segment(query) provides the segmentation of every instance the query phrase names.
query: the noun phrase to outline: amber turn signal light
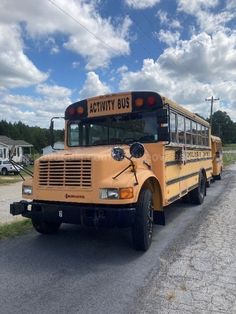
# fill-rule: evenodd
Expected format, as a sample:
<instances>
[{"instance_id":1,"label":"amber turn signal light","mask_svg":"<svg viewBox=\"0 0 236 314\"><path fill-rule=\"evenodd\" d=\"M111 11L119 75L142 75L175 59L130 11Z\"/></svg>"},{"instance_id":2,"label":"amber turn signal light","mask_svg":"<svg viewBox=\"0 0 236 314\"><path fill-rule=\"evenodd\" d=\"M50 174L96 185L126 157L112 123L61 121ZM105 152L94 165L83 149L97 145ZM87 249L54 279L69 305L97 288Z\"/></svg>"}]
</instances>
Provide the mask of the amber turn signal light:
<instances>
[{"instance_id":1,"label":"amber turn signal light","mask_svg":"<svg viewBox=\"0 0 236 314\"><path fill-rule=\"evenodd\" d=\"M134 194L133 196L133 188L131 187L127 188L120 188L119 192L120 196L120 199L129 199L133 198Z\"/></svg>"}]
</instances>

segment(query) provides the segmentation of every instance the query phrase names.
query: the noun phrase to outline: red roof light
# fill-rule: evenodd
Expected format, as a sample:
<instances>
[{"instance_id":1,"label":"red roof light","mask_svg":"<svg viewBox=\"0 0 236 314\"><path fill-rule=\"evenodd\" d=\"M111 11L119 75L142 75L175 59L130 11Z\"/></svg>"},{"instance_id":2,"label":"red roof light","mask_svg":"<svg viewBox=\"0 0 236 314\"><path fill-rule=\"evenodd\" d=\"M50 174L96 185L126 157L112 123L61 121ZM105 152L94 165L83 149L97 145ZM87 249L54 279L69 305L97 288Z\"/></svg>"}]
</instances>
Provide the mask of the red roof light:
<instances>
[{"instance_id":1,"label":"red roof light","mask_svg":"<svg viewBox=\"0 0 236 314\"><path fill-rule=\"evenodd\" d=\"M150 96L147 98L147 102L148 106L152 106L156 104L156 98L154 96Z\"/></svg>"}]
</instances>

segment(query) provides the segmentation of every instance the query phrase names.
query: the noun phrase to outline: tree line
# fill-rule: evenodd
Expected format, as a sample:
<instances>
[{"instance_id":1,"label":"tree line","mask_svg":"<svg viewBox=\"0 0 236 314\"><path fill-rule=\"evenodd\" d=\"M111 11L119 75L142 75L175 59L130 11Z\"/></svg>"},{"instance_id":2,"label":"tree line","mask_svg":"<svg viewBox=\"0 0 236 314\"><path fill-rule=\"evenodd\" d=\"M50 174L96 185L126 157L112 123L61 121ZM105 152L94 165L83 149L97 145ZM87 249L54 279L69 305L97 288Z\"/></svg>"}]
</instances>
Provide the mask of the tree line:
<instances>
[{"instance_id":1,"label":"tree line","mask_svg":"<svg viewBox=\"0 0 236 314\"><path fill-rule=\"evenodd\" d=\"M50 133L49 129L37 127L33 127L26 125L19 121L20 122L14 123L8 122L4 120L0 120L0 135L4 135L12 139L17 140L24 140L29 143L33 145L35 154L36 153L42 153L42 148L46 147L46 146L50 145ZM55 130L54 134L55 138L55 141L64 141L64 131L62 130Z\"/></svg>"},{"instance_id":2,"label":"tree line","mask_svg":"<svg viewBox=\"0 0 236 314\"><path fill-rule=\"evenodd\" d=\"M4 120L0 120L0 135L4 135L9 137L15 140L24 140L29 143L33 145L35 152L41 153L43 148L50 145L50 133L49 129L37 127L31 127L20 122L14 123L8 122ZM222 138L223 144L236 143L236 122L233 122L228 114L225 112L218 110L213 114L212 119L212 134L218 136ZM55 130L54 137L55 135L55 141L63 141L64 135L64 131L60 130Z\"/></svg>"}]
</instances>

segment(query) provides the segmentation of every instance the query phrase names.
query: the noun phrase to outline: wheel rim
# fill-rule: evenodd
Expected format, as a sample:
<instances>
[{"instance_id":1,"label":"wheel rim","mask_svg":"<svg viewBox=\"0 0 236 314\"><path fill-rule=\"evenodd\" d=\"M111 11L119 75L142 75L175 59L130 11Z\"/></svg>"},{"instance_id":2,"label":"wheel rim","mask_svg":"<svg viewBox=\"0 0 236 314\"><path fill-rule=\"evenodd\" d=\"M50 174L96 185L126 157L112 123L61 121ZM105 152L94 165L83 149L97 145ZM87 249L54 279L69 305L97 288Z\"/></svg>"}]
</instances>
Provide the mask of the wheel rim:
<instances>
[{"instance_id":1,"label":"wheel rim","mask_svg":"<svg viewBox=\"0 0 236 314\"><path fill-rule=\"evenodd\" d=\"M153 209L152 202L150 201L148 206L147 215L147 227L148 235L148 239L151 239L152 238L153 228L153 221L154 217L153 219L154 214L153 213Z\"/></svg>"}]
</instances>

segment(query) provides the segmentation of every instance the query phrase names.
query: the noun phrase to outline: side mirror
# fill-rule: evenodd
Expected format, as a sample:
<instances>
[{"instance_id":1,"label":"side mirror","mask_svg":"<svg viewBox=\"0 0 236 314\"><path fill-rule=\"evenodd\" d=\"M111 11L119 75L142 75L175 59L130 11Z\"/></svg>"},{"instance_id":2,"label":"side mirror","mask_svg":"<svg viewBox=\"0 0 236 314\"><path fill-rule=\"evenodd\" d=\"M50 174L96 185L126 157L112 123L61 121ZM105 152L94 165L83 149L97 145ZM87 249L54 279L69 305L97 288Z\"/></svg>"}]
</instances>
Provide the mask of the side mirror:
<instances>
[{"instance_id":1,"label":"side mirror","mask_svg":"<svg viewBox=\"0 0 236 314\"><path fill-rule=\"evenodd\" d=\"M122 161L125 157L125 153L123 149L119 147L114 147L112 150L111 155L114 160L118 161Z\"/></svg>"},{"instance_id":2,"label":"side mirror","mask_svg":"<svg viewBox=\"0 0 236 314\"><path fill-rule=\"evenodd\" d=\"M215 154L216 158L220 158L220 152L218 150Z\"/></svg>"},{"instance_id":3,"label":"side mirror","mask_svg":"<svg viewBox=\"0 0 236 314\"><path fill-rule=\"evenodd\" d=\"M54 147L55 140L54 137L54 122L52 117L50 124L50 144L53 149Z\"/></svg>"},{"instance_id":4,"label":"side mirror","mask_svg":"<svg viewBox=\"0 0 236 314\"><path fill-rule=\"evenodd\" d=\"M51 147L55 150L60 150L62 149L58 149L54 148L55 141L54 132L54 119L64 119L64 117L53 117L51 120L49 129L50 131L50 143Z\"/></svg>"},{"instance_id":5,"label":"side mirror","mask_svg":"<svg viewBox=\"0 0 236 314\"><path fill-rule=\"evenodd\" d=\"M133 143L130 147L130 153L131 157L137 158L141 158L144 154L145 150L143 145L141 143L137 142Z\"/></svg>"}]
</instances>

